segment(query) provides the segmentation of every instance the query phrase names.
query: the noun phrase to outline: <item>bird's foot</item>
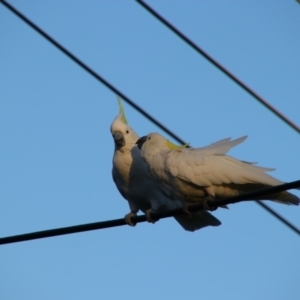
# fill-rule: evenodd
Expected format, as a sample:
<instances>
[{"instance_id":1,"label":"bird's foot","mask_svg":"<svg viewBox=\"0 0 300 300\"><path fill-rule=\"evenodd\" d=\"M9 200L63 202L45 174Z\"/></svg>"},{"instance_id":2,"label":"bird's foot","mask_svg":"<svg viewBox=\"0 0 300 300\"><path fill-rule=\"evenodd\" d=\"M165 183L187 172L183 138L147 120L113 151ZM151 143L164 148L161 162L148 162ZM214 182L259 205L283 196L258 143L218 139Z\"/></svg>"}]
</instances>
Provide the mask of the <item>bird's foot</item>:
<instances>
[{"instance_id":1,"label":"bird's foot","mask_svg":"<svg viewBox=\"0 0 300 300\"><path fill-rule=\"evenodd\" d=\"M210 204L208 204L208 201L212 201L214 199L211 197L207 197L202 200L203 209L207 211L214 211L218 208L217 206L213 206Z\"/></svg>"},{"instance_id":2,"label":"bird's foot","mask_svg":"<svg viewBox=\"0 0 300 300\"><path fill-rule=\"evenodd\" d=\"M158 220L156 220L152 217L152 213L154 213L154 211L153 211L150 209L145 212L146 218L148 222L153 224Z\"/></svg>"},{"instance_id":3,"label":"bird's foot","mask_svg":"<svg viewBox=\"0 0 300 300\"><path fill-rule=\"evenodd\" d=\"M128 225L133 226L134 226L137 224L135 223L131 220L132 217L136 217L136 213L135 213L131 211L130 213L129 211L129 213L125 215L125 221Z\"/></svg>"},{"instance_id":4,"label":"bird's foot","mask_svg":"<svg viewBox=\"0 0 300 300\"><path fill-rule=\"evenodd\" d=\"M193 205L193 204L184 203L183 210L185 214L191 217L192 215L192 213L189 209L189 207Z\"/></svg>"}]
</instances>

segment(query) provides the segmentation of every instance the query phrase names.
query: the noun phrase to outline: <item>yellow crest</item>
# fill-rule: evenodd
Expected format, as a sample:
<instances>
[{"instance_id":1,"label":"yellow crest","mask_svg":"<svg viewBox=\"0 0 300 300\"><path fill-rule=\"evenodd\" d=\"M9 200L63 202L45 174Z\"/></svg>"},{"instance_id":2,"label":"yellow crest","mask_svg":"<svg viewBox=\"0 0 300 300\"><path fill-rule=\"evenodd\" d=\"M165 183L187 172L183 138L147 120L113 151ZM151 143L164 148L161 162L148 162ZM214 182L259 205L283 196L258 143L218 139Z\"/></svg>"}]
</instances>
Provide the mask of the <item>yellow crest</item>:
<instances>
[{"instance_id":1,"label":"yellow crest","mask_svg":"<svg viewBox=\"0 0 300 300\"><path fill-rule=\"evenodd\" d=\"M126 119L123 105L121 100L119 96L117 96L118 103L119 107L119 112L121 116L121 120L126 124L128 124L127 120Z\"/></svg>"},{"instance_id":2,"label":"yellow crest","mask_svg":"<svg viewBox=\"0 0 300 300\"><path fill-rule=\"evenodd\" d=\"M180 145L176 145L171 142L168 140L167 140L166 144L169 149L174 150L178 150L186 148L188 145L189 144Z\"/></svg>"}]
</instances>

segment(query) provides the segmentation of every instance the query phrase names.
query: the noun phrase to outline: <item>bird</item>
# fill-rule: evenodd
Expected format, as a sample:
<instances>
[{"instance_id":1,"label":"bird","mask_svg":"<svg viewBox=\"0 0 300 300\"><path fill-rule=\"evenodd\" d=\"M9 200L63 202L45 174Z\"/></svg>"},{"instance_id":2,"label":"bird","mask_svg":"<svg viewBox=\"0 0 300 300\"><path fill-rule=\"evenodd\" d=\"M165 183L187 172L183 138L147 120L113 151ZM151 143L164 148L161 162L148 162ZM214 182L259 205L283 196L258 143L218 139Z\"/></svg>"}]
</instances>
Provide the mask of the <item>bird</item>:
<instances>
[{"instance_id":1,"label":"bird","mask_svg":"<svg viewBox=\"0 0 300 300\"><path fill-rule=\"evenodd\" d=\"M230 138L223 139L205 147L199 148L190 148L183 146L177 146L158 133L151 133L146 136L141 137L136 143L141 151L141 155L147 164L152 175L164 185L175 197L181 199L187 212L190 205L201 204L209 210L207 202L231 197L267 187L283 184L283 182L265 173L275 169L256 166L254 163L239 160L226 154L231 148L245 141L246 136L233 140ZM255 200L270 200L285 204L299 205L299 198L286 191L281 192L255 198Z\"/></svg>"},{"instance_id":2,"label":"bird","mask_svg":"<svg viewBox=\"0 0 300 300\"><path fill-rule=\"evenodd\" d=\"M112 174L113 180L120 194L128 201L130 212L125 215L125 222L131 226L135 225L132 221L132 217L136 216L139 210L145 213L148 221L154 224L155 220L150 216L154 212L160 212L178 208L183 208L182 202L175 197L159 182L152 176L146 163L141 156L141 152L136 143L139 138L137 134L128 124L121 100L118 97L119 109L119 113L112 122L110 129L114 143L113 161ZM179 224L186 230L191 232L207 226L218 226L222 223L211 214L206 211L200 211L191 215L180 214L174 217Z\"/></svg>"}]
</instances>

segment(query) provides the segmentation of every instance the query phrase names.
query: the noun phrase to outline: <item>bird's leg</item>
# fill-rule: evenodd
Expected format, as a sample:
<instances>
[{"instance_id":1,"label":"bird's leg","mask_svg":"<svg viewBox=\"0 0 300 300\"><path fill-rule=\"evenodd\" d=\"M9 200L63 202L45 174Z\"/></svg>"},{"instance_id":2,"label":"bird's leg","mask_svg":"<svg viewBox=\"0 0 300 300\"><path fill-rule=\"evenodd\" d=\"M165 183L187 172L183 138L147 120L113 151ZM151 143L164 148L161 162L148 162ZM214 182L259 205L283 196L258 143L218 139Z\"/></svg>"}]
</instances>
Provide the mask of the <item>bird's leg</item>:
<instances>
[{"instance_id":1,"label":"bird's leg","mask_svg":"<svg viewBox=\"0 0 300 300\"><path fill-rule=\"evenodd\" d=\"M207 211L214 211L219 207L212 206L208 204L208 201L212 201L216 198L212 196L209 196L202 199L202 201L203 209Z\"/></svg>"},{"instance_id":2,"label":"bird's leg","mask_svg":"<svg viewBox=\"0 0 300 300\"><path fill-rule=\"evenodd\" d=\"M125 215L125 221L128 225L133 226L137 225L133 222L132 222L131 218L136 216L136 213L135 213L131 211L129 213Z\"/></svg>"},{"instance_id":3,"label":"bird's leg","mask_svg":"<svg viewBox=\"0 0 300 300\"><path fill-rule=\"evenodd\" d=\"M184 202L183 209L183 210L185 213L187 215L191 217L192 215L192 213L189 209L190 206L195 205L188 202Z\"/></svg>"},{"instance_id":4,"label":"bird's leg","mask_svg":"<svg viewBox=\"0 0 300 300\"><path fill-rule=\"evenodd\" d=\"M202 204L204 210L209 211L213 211L217 209L217 207L212 206L208 204L208 201L212 201L216 198L213 196L208 196L203 198L202 198L200 203ZM192 216L193 214L189 208L192 206L197 205L197 203L184 202L183 210L188 216Z\"/></svg>"},{"instance_id":5,"label":"bird's leg","mask_svg":"<svg viewBox=\"0 0 300 300\"><path fill-rule=\"evenodd\" d=\"M150 223L154 224L157 220L153 219L152 214L152 213L156 213L152 210L150 209L148 209L145 213L147 221Z\"/></svg>"}]
</instances>

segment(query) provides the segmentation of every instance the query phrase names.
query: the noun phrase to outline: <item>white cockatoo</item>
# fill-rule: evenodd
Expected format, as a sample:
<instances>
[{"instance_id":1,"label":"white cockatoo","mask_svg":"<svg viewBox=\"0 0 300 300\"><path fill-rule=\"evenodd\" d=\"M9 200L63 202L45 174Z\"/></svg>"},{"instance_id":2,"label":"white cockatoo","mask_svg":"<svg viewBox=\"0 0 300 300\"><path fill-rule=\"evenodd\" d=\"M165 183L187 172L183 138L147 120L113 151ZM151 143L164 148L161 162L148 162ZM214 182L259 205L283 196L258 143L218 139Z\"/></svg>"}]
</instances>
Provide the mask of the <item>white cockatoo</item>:
<instances>
[{"instance_id":1,"label":"white cockatoo","mask_svg":"<svg viewBox=\"0 0 300 300\"><path fill-rule=\"evenodd\" d=\"M233 140L229 139L224 139L202 148L188 148L174 145L158 133L152 133L141 138L136 142L141 151L141 155L148 165L151 173L155 178L163 183L175 196L183 201L186 209L190 204L201 203L206 206L206 200L216 200L237 195L271 186L283 184L284 183L265 173L274 169L259 167L247 162L225 155L231 148L243 142L247 136ZM272 200L281 203L299 205L299 198L291 193L285 191L255 199L264 200Z\"/></svg>"},{"instance_id":2,"label":"white cockatoo","mask_svg":"<svg viewBox=\"0 0 300 300\"><path fill-rule=\"evenodd\" d=\"M151 216L151 212L156 212L165 211L177 208L183 208L182 202L171 195L169 191L153 178L148 169L147 165L141 156L140 149L135 145L139 137L132 128L128 125L120 99L118 99L119 103L120 111L119 115L115 118L111 125L111 133L114 140L115 150L114 148L112 175L115 183L120 193L129 202L130 212L125 216L125 220L129 225L133 226L131 219L140 210L146 214L148 221L153 222ZM217 226L222 223L206 211L202 211L191 215L179 215L174 217L186 231L194 231L206 226Z\"/></svg>"}]
</instances>

